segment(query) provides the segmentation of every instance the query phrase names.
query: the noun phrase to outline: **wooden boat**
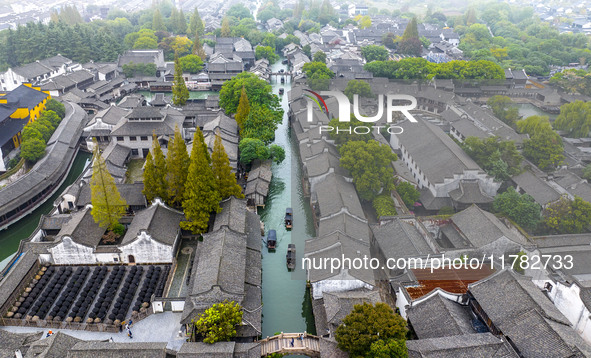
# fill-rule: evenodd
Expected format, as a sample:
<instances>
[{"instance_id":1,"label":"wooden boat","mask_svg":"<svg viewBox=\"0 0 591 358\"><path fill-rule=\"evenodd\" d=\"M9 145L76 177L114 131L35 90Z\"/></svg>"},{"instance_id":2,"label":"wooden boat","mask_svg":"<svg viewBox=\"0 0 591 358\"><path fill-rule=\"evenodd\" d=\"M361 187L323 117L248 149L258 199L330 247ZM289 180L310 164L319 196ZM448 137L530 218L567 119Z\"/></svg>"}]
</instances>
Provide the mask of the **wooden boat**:
<instances>
[{"instance_id":1,"label":"wooden boat","mask_svg":"<svg viewBox=\"0 0 591 358\"><path fill-rule=\"evenodd\" d=\"M282 76L280 81L282 85L283 84L285 83L285 78Z\"/></svg>"},{"instance_id":2,"label":"wooden boat","mask_svg":"<svg viewBox=\"0 0 591 358\"><path fill-rule=\"evenodd\" d=\"M294 270L296 265L296 249L295 244L289 244L286 256L286 262L288 270Z\"/></svg>"},{"instance_id":3,"label":"wooden boat","mask_svg":"<svg viewBox=\"0 0 591 358\"><path fill-rule=\"evenodd\" d=\"M282 59L282 64L288 64L288 59L284 59L283 61Z\"/></svg>"},{"instance_id":4,"label":"wooden boat","mask_svg":"<svg viewBox=\"0 0 591 358\"><path fill-rule=\"evenodd\" d=\"M280 88L279 91L279 95L283 95L284 93L284 88Z\"/></svg>"},{"instance_id":5,"label":"wooden boat","mask_svg":"<svg viewBox=\"0 0 591 358\"><path fill-rule=\"evenodd\" d=\"M274 250L276 247L277 238L276 237L276 230L269 230L267 238L267 248L270 250Z\"/></svg>"},{"instance_id":6,"label":"wooden boat","mask_svg":"<svg viewBox=\"0 0 591 358\"><path fill-rule=\"evenodd\" d=\"M293 220L293 212L292 208L288 208L286 209L285 220L285 226L288 230L292 228Z\"/></svg>"}]
</instances>

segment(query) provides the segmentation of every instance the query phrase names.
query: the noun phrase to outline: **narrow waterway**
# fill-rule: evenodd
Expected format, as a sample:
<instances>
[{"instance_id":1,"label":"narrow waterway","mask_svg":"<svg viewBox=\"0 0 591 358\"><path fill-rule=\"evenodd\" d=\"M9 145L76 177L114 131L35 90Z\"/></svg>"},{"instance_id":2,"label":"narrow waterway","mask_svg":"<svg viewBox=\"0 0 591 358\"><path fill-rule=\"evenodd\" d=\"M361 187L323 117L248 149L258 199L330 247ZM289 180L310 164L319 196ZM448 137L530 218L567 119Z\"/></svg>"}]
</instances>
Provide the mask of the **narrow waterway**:
<instances>
[{"instance_id":1,"label":"narrow waterway","mask_svg":"<svg viewBox=\"0 0 591 358\"><path fill-rule=\"evenodd\" d=\"M30 214L10 226L6 230L0 231L0 270L3 269L12 256L15 254L18 249L20 241L27 238L33 233L34 229L38 226L39 220L42 214L47 214L54 208L53 203L69 185L75 181L89 162L91 155L90 153L79 151L63 184L58 189L56 193L49 198L40 206Z\"/></svg>"},{"instance_id":2,"label":"narrow waterway","mask_svg":"<svg viewBox=\"0 0 591 358\"><path fill-rule=\"evenodd\" d=\"M281 145L285 150L286 157L283 163L272 165L273 177L268 198L264 209L259 209L259 213L265 224L265 230L273 229L277 231L278 242L276 251L270 252L265 248L263 252L263 278L262 282L263 294L263 310L262 337L271 336L277 332L304 332L315 333L310 297L307 292L305 276L301 267L301 259L303 254L305 240L314 236L314 231L309 204L303 197L301 185L301 168L299 164L298 151L295 138L291 137L287 117L288 107L287 92L292 88L288 78L285 84L280 84L280 77L274 77L271 82L274 94L278 94L280 88L285 88L285 96L280 96L285 113L283 121L276 132L275 144ZM295 272L288 272L286 265L286 255L288 243L294 243L296 247L297 259L297 266ZM294 226L292 231L286 231L284 224L285 209L292 206L294 213ZM287 66L280 63L281 60L272 66L273 72L277 72L281 69L287 70Z\"/></svg>"}]
</instances>

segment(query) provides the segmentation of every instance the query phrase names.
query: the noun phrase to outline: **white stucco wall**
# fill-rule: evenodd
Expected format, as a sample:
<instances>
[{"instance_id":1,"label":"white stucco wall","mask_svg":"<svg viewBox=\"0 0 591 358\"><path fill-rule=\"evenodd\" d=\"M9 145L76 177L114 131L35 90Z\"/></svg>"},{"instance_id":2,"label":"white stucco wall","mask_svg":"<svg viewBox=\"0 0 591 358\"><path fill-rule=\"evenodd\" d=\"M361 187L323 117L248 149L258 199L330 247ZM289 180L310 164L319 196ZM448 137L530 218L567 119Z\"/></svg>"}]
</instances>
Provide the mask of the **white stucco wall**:
<instances>
[{"instance_id":1,"label":"white stucco wall","mask_svg":"<svg viewBox=\"0 0 591 358\"><path fill-rule=\"evenodd\" d=\"M96 263L96 258L93 252L93 248L82 245L75 242L69 237L65 236L60 243L47 250L51 253L54 264L92 264Z\"/></svg>"},{"instance_id":2,"label":"white stucco wall","mask_svg":"<svg viewBox=\"0 0 591 358\"><path fill-rule=\"evenodd\" d=\"M128 244L120 247L122 262L129 263L129 255L133 255L136 263L171 263L173 260L173 247L161 243L155 240L148 234L142 231L135 240Z\"/></svg>"},{"instance_id":3,"label":"white stucco wall","mask_svg":"<svg viewBox=\"0 0 591 358\"><path fill-rule=\"evenodd\" d=\"M547 294L551 300L558 309L571 323L576 331L587 343L591 344L591 313L583 303L580 297L580 288L577 284L573 284L569 287L561 283L546 279L547 280L533 280L534 284L544 291L546 284L552 285L552 289Z\"/></svg>"}]
</instances>

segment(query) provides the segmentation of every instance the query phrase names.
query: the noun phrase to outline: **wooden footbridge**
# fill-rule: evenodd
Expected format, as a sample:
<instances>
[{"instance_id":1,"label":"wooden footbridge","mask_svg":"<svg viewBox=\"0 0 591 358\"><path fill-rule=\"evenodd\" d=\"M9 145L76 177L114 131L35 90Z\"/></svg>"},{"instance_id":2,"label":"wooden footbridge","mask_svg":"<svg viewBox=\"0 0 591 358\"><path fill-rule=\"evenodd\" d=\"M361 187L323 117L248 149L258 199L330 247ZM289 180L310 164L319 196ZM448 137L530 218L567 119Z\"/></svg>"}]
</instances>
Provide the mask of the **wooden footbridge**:
<instances>
[{"instance_id":1,"label":"wooden footbridge","mask_svg":"<svg viewBox=\"0 0 591 358\"><path fill-rule=\"evenodd\" d=\"M264 339L259 341L261 348L261 356L266 357L271 354L275 353L284 354L305 355L311 357L320 357L320 352L319 337L305 333L281 333L281 334Z\"/></svg>"}]
</instances>

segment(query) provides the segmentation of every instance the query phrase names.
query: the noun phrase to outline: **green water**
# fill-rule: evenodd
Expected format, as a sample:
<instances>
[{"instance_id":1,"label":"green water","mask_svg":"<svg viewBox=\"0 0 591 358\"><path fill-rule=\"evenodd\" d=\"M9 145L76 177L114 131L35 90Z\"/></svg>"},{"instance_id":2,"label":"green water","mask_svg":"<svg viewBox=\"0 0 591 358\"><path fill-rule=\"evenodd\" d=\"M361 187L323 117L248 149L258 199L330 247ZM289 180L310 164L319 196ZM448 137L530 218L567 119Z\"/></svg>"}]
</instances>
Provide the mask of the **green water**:
<instances>
[{"instance_id":1,"label":"green water","mask_svg":"<svg viewBox=\"0 0 591 358\"><path fill-rule=\"evenodd\" d=\"M263 321L262 325L263 337L270 336L277 332L304 332L315 333L310 297L307 293L305 275L301 268L301 260L304 250L304 244L305 240L314 236L314 232L310 211L309 202L303 198L301 184L301 170L295 138L291 137L286 113L284 119L276 132L275 144L281 145L285 150L286 157L283 163L272 165L273 177L268 198L264 209L259 209L259 213L265 224L265 230L273 229L277 231L278 242L276 251L270 253L264 247L262 264L263 268ZM286 257L287 247L290 242L296 244L297 263L296 272L288 272L286 265ZM273 78L272 82L273 92L277 94L282 86L286 90L282 100L283 110L287 113L288 108L287 93L291 87L290 83L279 84L279 78ZM294 226L292 231L286 231L284 224L284 216L286 207L292 207L294 212ZM279 61L273 67L273 73L286 66Z\"/></svg>"},{"instance_id":2,"label":"green water","mask_svg":"<svg viewBox=\"0 0 591 358\"><path fill-rule=\"evenodd\" d=\"M519 110L519 115L525 118L536 115L547 116L548 116L550 121L554 121L558 115L554 114L550 114L545 112L532 104L528 103L521 103L519 104L515 104L516 108L517 106Z\"/></svg>"},{"instance_id":3,"label":"green water","mask_svg":"<svg viewBox=\"0 0 591 358\"><path fill-rule=\"evenodd\" d=\"M18 249L20 241L29 237L38 225L41 214L47 214L54 208L53 203L69 185L75 181L85 168L91 157L90 153L79 151L64 182L52 196L30 214L22 218L18 221L7 228L6 230L0 231L0 269L2 269L9 260L9 259Z\"/></svg>"}]
</instances>

